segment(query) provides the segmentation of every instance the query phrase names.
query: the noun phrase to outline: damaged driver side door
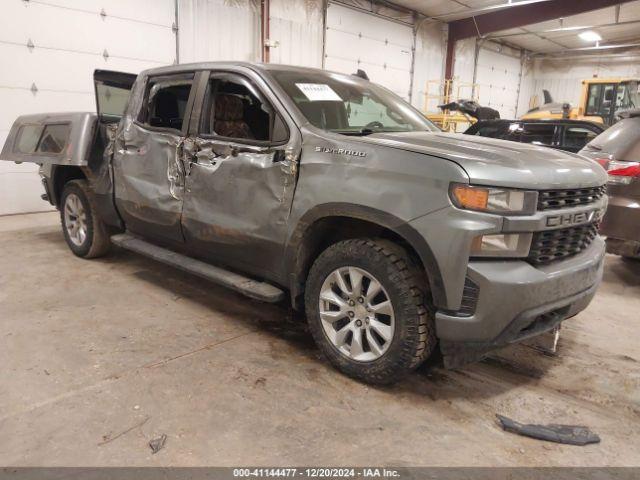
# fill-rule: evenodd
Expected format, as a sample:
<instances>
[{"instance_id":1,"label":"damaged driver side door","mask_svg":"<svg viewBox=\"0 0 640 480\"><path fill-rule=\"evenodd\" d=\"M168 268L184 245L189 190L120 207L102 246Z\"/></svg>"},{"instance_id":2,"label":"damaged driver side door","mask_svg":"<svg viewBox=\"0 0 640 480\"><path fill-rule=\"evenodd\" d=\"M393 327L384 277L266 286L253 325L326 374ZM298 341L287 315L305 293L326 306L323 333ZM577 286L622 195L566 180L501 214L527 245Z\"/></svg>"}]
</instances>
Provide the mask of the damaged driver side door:
<instances>
[{"instance_id":1,"label":"damaged driver side door","mask_svg":"<svg viewBox=\"0 0 640 480\"><path fill-rule=\"evenodd\" d=\"M187 247L198 255L239 270L272 280L278 280L281 273L281 260L293 195L300 144L299 136L292 123L286 123L282 107L276 108L278 100L263 84L259 88L261 78L249 72L215 72L203 79L194 108L194 121L191 126L194 135L185 141L186 163L186 188L182 222Z\"/></svg>"}]
</instances>

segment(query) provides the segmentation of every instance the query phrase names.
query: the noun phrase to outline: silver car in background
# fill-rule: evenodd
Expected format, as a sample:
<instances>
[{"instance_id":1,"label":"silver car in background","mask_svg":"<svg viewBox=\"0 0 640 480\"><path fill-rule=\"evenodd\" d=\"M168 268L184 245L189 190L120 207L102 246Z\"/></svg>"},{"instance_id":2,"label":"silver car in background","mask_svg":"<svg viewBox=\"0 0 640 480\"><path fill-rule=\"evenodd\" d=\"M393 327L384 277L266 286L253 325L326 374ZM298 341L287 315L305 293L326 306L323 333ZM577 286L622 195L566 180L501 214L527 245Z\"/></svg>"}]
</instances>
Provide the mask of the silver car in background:
<instances>
[{"instance_id":1,"label":"silver car in background","mask_svg":"<svg viewBox=\"0 0 640 480\"><path fill-rule=\"evenodd\" d=\"M607 170L609 177L607 188L609 199L608 209L601 226L600 233L606 237L607 252L631 258L640 258L640 113L636 113L614 125L597 137L581 150L580 154L597 161Z\"/></svg>"}]
</instances>

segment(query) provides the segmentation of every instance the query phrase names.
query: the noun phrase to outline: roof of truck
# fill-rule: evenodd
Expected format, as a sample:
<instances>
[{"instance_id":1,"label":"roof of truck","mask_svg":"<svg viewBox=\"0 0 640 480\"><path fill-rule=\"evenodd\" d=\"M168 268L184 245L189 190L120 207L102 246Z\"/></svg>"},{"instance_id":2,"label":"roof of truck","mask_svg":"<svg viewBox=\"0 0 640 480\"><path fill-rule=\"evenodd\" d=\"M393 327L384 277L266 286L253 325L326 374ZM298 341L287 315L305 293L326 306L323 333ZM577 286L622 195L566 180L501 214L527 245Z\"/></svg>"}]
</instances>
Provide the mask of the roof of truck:
<instances>
[{"instance_id":1,"label":"roof of truck","mask_svg":"<svg viewBox=\"0 0 640 480\"><path fill-rule=\"evenodd\" d=\"M201 62L172 65L154 68L143 71L142 74L149 75L166 74L201 70L218 69L228 67L245 67L256 71L263 70L271 70L288 71L302 73L327 73L327 70L309 67L302 67L289 65L254 62L224 61L218 61L214 62Z\"/></svg>"}]
</instances>

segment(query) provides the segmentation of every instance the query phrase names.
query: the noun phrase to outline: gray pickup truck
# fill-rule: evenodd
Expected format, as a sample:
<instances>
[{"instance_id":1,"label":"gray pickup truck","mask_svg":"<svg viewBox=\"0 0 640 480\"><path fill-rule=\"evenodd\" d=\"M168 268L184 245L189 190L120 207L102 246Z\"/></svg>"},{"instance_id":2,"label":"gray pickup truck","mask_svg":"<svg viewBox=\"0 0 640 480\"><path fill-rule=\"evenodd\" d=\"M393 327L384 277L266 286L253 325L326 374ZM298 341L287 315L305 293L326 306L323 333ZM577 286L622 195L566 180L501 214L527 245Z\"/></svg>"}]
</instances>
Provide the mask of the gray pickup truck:
<instances>
[{"instance_id":1,"label":"gray pickup truck","mask_svg":"<svg viewBox=\"0 0 640 480\"><path fill-rule=\"evenodd\" d=\"M39 163L47 199L60 210L63 233L71 252L86 259L106 254L111 243L143 254L226 286L255 299L278 303L288 296L294 309L305 310L311 333L330 362L345 373L370 383L393 383L440 348L446 366L453 367L477 360L493 349L545 332L584 309L593 297L602 275L604 244L596 232L607 202L605 170L591 160L541 147L491 139L443 133L397 95L360 77L313 69L233 62L181 65L149 70L137 76L109 71L95 71L97 113L40 114L17 118L1 154L4 160Z\"/></svg>"}]
</instances>

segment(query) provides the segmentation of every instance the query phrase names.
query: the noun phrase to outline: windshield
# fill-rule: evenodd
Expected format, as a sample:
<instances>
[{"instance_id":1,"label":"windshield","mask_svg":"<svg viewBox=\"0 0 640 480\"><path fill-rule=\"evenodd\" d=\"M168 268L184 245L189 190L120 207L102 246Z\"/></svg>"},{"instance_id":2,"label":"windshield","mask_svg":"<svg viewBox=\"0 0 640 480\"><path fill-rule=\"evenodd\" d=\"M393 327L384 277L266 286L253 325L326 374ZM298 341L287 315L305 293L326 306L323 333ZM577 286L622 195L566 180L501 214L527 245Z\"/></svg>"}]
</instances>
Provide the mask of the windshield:
<instances>
[{"instance_id":1,"label":"windshield","mask_svg":"<svg viewBox=\"0 0 640 480\"><path fill-rule=\"evenodd\" d=\"M353 76L327 72L316 73L281 71L271 71L276 80L294 102L309 122L322 130L349 135L367 135L380 132L440 131L435 126L404 100L384 88L372 83Z\"/></svg>"}]
</instances>

